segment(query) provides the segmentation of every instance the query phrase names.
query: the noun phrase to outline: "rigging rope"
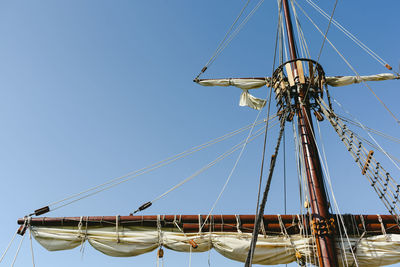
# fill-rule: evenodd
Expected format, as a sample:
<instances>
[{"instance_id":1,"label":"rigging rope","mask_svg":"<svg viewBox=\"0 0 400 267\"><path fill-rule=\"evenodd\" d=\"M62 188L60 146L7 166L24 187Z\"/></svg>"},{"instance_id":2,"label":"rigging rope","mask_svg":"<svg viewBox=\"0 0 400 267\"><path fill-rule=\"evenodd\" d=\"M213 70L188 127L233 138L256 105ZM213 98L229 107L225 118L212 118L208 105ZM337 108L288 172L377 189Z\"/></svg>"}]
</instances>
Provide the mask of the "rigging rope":
<instances>
[{"instance_id":1,"label":"rigging rope","mask_svg":"<svg viewBox=\"0 0 400 267\"><path fill-rule=\"evenodd\" d=\"M207 68L212 60L216 57L219 50L227 38L229 34L232 30L242 15L244 11L250 2L250 0L248 0L243 7L234 21L227 32L226 33L224 37L217 47L214 53L206 64L202 71L200 72L196 78L198 79L200 76L205 70L204 68Z\"/></svg>"},{"instance_id":2,"label":"rigging rope","mask_svg":"<svg viewBox=\"0 0 400 267\"><path fill-rule=\"evenodd\" d=\"M120 180L136 174L141 173L138 175L144 174L143 172L150 169L160 166L164 166L165 162L171 163L176 160L184 157L200 150L209 146L220 142L236 135L246 130L253 125L248 125L237 130L231 132L207 142L189 149L176 155L172 156L141 169L131 172L120 177L115 178L105 183L98 185L94 187L78 193L71 196L49 204L49 206L52 206L70 199L81 195L110 184L116 182L120 181ZM261 120L257 122L257 125L264 122ZM270 118L273 119L274 117Z\"/></svg>"},{"instance_id":3,"label":"rigging rope","mask_svg":"<svg viewBox=\"0 0 400 267\"><path fill-rule=\"evenodd\" d=\"M256 211L256 215L258 212L259 202L260 198L262 179L264 171L265 154L267 141L268 133L268 123L270 122L267 122L265 127L266 127L264 138L263 148L260 172L258 191L257 198ZM272 74L276 66L275 65L276 57L278 41L280 31L280 27L279 20L283 18L279 15L275 41L274 56L273 60L272 69ZM267 111L267 117L269 117L270 113L270 108L272 92L272 82L271 85L269 93L269 99ZM281 14L282 5L282 1L281 0L277 0L278 6L278 14Z\"/></svg>"},{"instance_id":4,"label":"rigging rope","mask_svg":"<svg viewBox=\"0 0 400 267\"><path fill-rule=\"evenodd\" d=\"M336 216L338 220L338 223L341 222L346 239L348 244L349 244L350 250L355 261L356 266L358 266L358 263L356 257L352 248L351 243L349 237L347 233L346 227L337 202L336 199L333 189L331 178L328 166L328 162L326 156L324 145L322 138L322 135L320 130L319 123L317 123L320 138L322 145L322 152L324 157L322 157L317 141L315 137L314 132L312 132L312 136L316 145L317 152L321 162L322 162L321 166L322 166L323 171L327 179L333 200ZM344 246L342 234L340 227L339 226L339 231L341 239L341 243L343 248L343 252L342 257L345 256ZM344 258L348 267L348 264L347 257ZM307 113L306 116L308 116ZM310 120L307 121L310 122Z\"/></svg>"},{"instance_id":5,"label":"rigging rope","mask_svg":"<svg viewBox=\"0 0 400 267\"><path fill-rule=\"evenodd\" d=\"M205 224L205 223L211 214L221 197L226 188L226 187L229 182L234 171L235 170L238 163L245 148L245 143L236 161L234 166L223 187L220 193L209 212L205 220L200 229L201 232L201 230ZM269 116L270 112L271 96L272 92L272 88L271 86L270 90L268 102L268 108L267 119ZM267 120L266 123L264 145L265 147L266 142L269 120ZM265 0L261 0L257 5L252 11L254 13L259 7L263 2ZM276 39L275 46L274 59L274 63L275 65L275 60L277 48L277 37ZM261 108L259 112L258 111L256 122L262 110ZM277 31L277 35L278 37L279 26L278 27ZM276 0L278 1L278 6L280 0ZM274 65L272 70L273 71L274 69ZM261 182L261 178L260 178L260 184ZM251 14L252 16L252 13L248 14L250 15Z\"/></svg>"},{"instance_id":6,"label":"rigging rope","mask_svg":"<svg viewBox=\"0 0 400 267\"><path fill-rule=\"evenodd\" d=\"M371 92L377 99L381 104L389 113L400 126L400 121L389 108L376 94L368 84L364 80L360 80ZM327 37L326 40L332 47L348 66L355 74L358 78L360 75L344 56ZM321 35L325 35L323 33L313 20L311 18L297 2L296 0L293 0L303 13L313 25L319 32Z\"/></svg>"},{"instance_id":7,"label":"rigging rope","mask_svg":"<svg viewBox=\"0 0 400 267\"><path fill-rule=\"evenodd\" d=\"M399 206L400 186L373 156L373 151L368 151L363 145L341 120L336 115L333 111L326 108L327 106L321 98L316 100L317 101L322 111L337 133L355 161L362 171L362 174L366 177L384 205L397 221L400 210Z\"/></svg>"},{"instance_id":8,"label":"rigging rope","mask_svg":"<svg viewBox=\"0 0 400 267\"><path fill-rule=\"evenodd\" d=\"M374 133L386 139L396 143L400 144L400 139L396 137L391 136L387 134L372 128L368 127L364 125L364 128L360 126L357 122L343 116L339 115L337 116L342 119L344 121L355 126L363 129L369 132Z\"/></svg>"},{"instance_id":9,"label":"rigging rope","mask_svg":"<svg viewBox=\"0 0 400 267\"><path fill-rule=\"evenodd\" d=\"M260 129L252 136L250 132L250 134L246 140L241 142L233 147L229 150L218 157L217 158L217 159L213 161L208 164L191 176L184 180L180 183L173 187L169 190L152 200L151 202L154 202L158 200L167 194L176 189L182 185L200 174L223 159L239 149L242 145L242 147L246 146L249 141L252 141L261 134L261 129Z\"/></svg>"},{"instance_id":10,"label":"rigging rope","mask_svg":"<svg viewBox=\"0 0 400 267\"><path fill-rule=\"evenodd\" d=\"M364 125L355 118L345 109L344 108L335 98L334 101L334 102L340 106L348 115L352 116L355 120L360 126L368 135L373 141L387 157L394 165L399 171L400 169L399 165L397 165L387 152L383 149L373 136L367 131Z\"/></svg>"},{"instance_id":11,"label":"rigging rope","mask_svg":"<svg viewBox=\"0 0 400 267\"><path fill-rule=\"evenodd\" d=\"M317 60L315 61L319 62L322 51L324 47L325 43L327 39L327 35L329 31L330 27L332 23L333 17L337 6L338 0L336 0L332 11L326 31L323 37L323 39L320 50L318 54ZM307 89L305 95L305 97L306 99L311 86L311 83L310 83ZM313 71L313 73L315 73L317 65L315 65Z\"/></svg>"},{"instance_id":12,"label":"rigging rope","mask_svg":"<svg viewBox=\"0 0 400 267\"><path fill-rule=\"evenodd\" d=\"M299 42L300 45L302 58L311 58L306 40L303 32L301 26L300 21L295 8L295 7L292 0L291 3L291 4L295 19ZM315 70L314 71L315 73Z\"/></svg>"},{"instance_id":13,"label":"rigging rope","mask_svg":"<svg viewBox=\"0 0 400 267\"><path fill-rule=\"evenodd\" d=\"M384 150L383 150L377 146L372 143L368 140L364 138L353 132L352 132L356 137L366 143L371 147L383 153L384 153ZM387 152L388 154L391 158L399 163L400 163L400 159L399 159L393 155Z\"/></svg>"},{"instance_id":14,"label":"rigging rope","mask_svg":"<svg viewBox=\"0 0 400 267\"><path fill-rule=\"evenodd\" d=\"M267 181L259 211L257 214L257 218L256 222L254 226L250 247L247 258L245 263L245 267L249 267L252 266L252 261L258 237L259 230L261 221L263 219L264 211L271 183L275 165L277 156L278 154L281 141L283 134L286 118L286 109L282 115L279 135L275 149L274 153L271 157L269 173Z\"/></svg>"},{"instance_id":15,"label":"rigging rope","mask_svg":"<svg viewBox=\"0 0 400 267\"><path fill-rule=\"evenodd\" d=\"M214 160L209 163L200 169L190 176L180 182L165 192L150 201L145 203L132 213L134 214L145 209L146 209L152 205L152 204L171 192L193 179L205 171L230 155L239 149L243 145L244 147L247 143L252 141L262 134L262 129L258 129L252 136L252 130L250 133L247 139L237 144L227 151L219 156ZM274 125L270 127L272 127L276 125L275 123Z\"/></svg>"},{"instance_id":16,"label":"rigging rope","mask_svg":"<svg viewBox=\"0 0 400 267\"><path fill-rule=\"evenodd\" d=\"M21 247L25 237L25 236L24 234L21 238L21 240L18 247L12 263L11 266L12 267L14 267L14 265L19 254L20 250Z\"/></svg>"},{"instance_id":17,"label":"rigging rope","mask_svg":"<svg viewBox=\"0 0 400 267\"><path fill-rule=\"evenodd\" d=\"M251 133L253 129L250 130L249 135L244 143L239 155L226 181L219 194L217 198L206 217L206 218L200 228L200 229L199 233L204 226L206 222L211 215L211 214L222 196L222 195L226 188L236 168L247 144L252 139L249 139ZM256 120L254 121L257 121L259 116L260 116L262 110L260 110L257 114ZM266 132L270 129L266 128L265 127L265 132ZM266 122L268 126L269 121L267 120ZM269 103L271 102L271 98L269 98ZM276 124L272 126L271 127L271 128L276 125Z\"/></svg>"},{"instance_id":18,"label":"rigging rope","mask_svg":"<svg viewBox=\"0 0 400 267\"><path fill-rule=\"evenodd\" d=\"M208 68L216 59L220 54L229 44L236 36L258 9L262 4L265 0L260 0L250 13L243 20L237 27L229 37L228 39L226 35L224 39L222 40L225 42L221 42L217 48L213 55L207 63L202 69L200 73L196 76L195 80L199 78ZM237 20L236 19L234 23L231 27L227 34L231 31L233 26L236 24ZM244 9L242 9L241 13L238 15L241 16L242 14ZM246 8L248 3L247 2L245 6Z\"/></svg>"},{"instance_id":19,"label":"rigging rope","mask_svg":"<svg viewBox=\"0 0 400 267\"><path fill-rule=\"evenodd\" d=\"M0 263L1 263L9 249L14 241L18 231L16 232L15 232L8 245L1 257L0 259Z\"/></svg>"},{"instance_id":20,"label":"rigging rope","mask_svg":"<svg viewBox=\"0 0 400 267\"><path fill-rule=\"evenodd\" d=\"M31 253L32 259L32 263L33 267L35 267L35 260L33 246L32 239L32 235L31 228L29 228L29 232L30 246Z\"/></svg>"},{"instance_id":21,"label":"rigging rope","mask_svg":"<svg viewBox=\"0 0 400 267\"><path fill-rule=\"evenodd\" d=\"M262 158L261 163L260 173L258 191L257 197L256 214L258 213L258 209L260 197L262 180L264 167L265 157L266 146L267 142L268 130L269 122L267 121L266 123L265 130L263 146ZM270 87L269 98L269 102L268 106L267 117L269 116L270 111L270 107L272 92L272 86Z\"/></svg>"},{"instance_id":22,"label":"rigging rope","mask_svg":"<svg viewBox=\"0 0 400 267\"><path fill-rule=\"evenodd\" d=\"M327 38L327 35L329 31L330 27L332 23L334 14L337 6L338 0L336 0L330 17L329 20L329 21L326 31L324 35L322 44L317 58L317 62L319 62L320 56L321 56L324 45Z\"/></svg>"},{"instance_id":23,"label":"rigging rope","mask_svg":"<svg viewBox=\"0 0 400 267\"><path fill-rule=\"evenodd\" d=\"M251 266L258 235L259 231L260 223L260 214L264 212L264 207L268 193L271 179L272 179L272 175L268 178L267 182L267 186L265 190L263 198L262 203L259 210L259 205L261 189L262 180L264 169L265 157L267 138L267 129L268 125L267 124L264 139L262 158L260 172L259 185L258 190L256 211L257 217L255 221L250 248L248 255L246 259L245 266ZM278 6L278 22L276 35L275 40L274 56L273 60L272 69L272 73L274 72L278 42L279 37L284 37L279 35L282 33L280 28L283 22L282 11L282 0L277 0ZM286 111L281 116L281 128L284 128L284 123L286 116ZM270 113L270 105L271 101L268 102L267 118ZM269 99L271 100L272 93L272 82L271 84L269 95ZM278 145L280 142L280 138L282 137L282 133L281 133L278 141ZM273 167L270 168L270 173L273 172ZM285 43L281 41L280 44ZM276 154L274 159L276 161ZM271 166L272 166L272 159L271 161ZM283 127L282 124L282 119L283 121ZM282 52L282 47L280 49Z\"/></svg>"},{"instance_id":24,"label":"rigging rope","mask_svg":"<svg viewBox=\"0 0 400 267\"><path fill-rule=\"evenodd\" d=\"M391 69L387 68L391 66L377 54L368 47L339 23L335 20L333 19L331 20L326 12L320 8L317 4L310 0L305 1L309 4L316 10L325 18L330 20L335 26L347 36L372 57L379 63L390 70Z\"/></svg>"},{"instance_id":25,"label":"rigging rope","mask_svg":"<svg viewBox=\"0 0 400 267\"><path fill-rule=\"evenodd\" d=\"M103 191L107 190L120 184L131 180L134 178L152 171L172 163L176 161L208 147L215 144L241 133L250 128L254 126L254 122L253 124L248 125L207 142L189 149L176 155L172 156L141 169L131 172L127 174L110 180L102 184L93 187L57 201L48 204L47 208L54 206L51 210L55 210L71 204L78 201L99 193ZM262 124L265 120L256 121L256 125ZM268 119L274 120L277 116L277 114ZM32 215L36 214L36 210L35 213L30 214ZM55 206L60 203L61 205ZM61 204L63 202L67 203Z\"/></svg>"},{"instance_id":26,"label":"rigging rope","mask_svg":"<svg viewBox=\"0 0 400 267\"><path fill-rule=\"evenodd\" d=\"M283 176L284 180L283 184L284 194L284 213L286 216L287 212L287 198L286 175L286 136L285 131L284 129L283 138L283 166L284 174Z\"/></svg>"}]
</instances>

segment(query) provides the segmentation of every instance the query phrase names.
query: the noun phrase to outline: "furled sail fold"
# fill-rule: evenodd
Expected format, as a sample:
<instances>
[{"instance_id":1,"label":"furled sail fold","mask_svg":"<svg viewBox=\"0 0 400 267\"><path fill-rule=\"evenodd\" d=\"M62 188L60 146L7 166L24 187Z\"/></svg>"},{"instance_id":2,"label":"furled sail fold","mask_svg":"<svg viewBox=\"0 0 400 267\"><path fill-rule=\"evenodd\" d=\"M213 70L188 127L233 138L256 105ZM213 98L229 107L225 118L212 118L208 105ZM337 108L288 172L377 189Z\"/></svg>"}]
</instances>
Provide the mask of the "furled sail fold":
<instances>
[{"instance_id":1,"label":"furled sail fold","mask_svg":"<svg viewBox=\"0 0 400 267\"><path fill-rule=\"evenodd\" d=\"M72 249L81 245L86 241L97 250L107 255L117 257L131 257L150 252L161 246L179 252L204 252L213 248L222 255L230 259L243 262L246 260L251 238L251 233L231 232L183 233L174 228L158 230L153 227L129 226L121 226L118 230L114 227L95 226L83 227L66 226L62 227L36 226L31 226L32 235L47 250L52 251ZM296 255L306 259L314 259L315 246L312 237L306 237L298 234L292 235L259 235L253 263L267 265L285 264L296 261ZM359 266L378 266L392 264L400 262L400 234L388 234L361 238L350 238L351 246L356 246L356 256ZM338 249L339 256L344 251L350 264L355 260L351 254L347 240L337 239L339 249L345 243L344 250ZM194 241L198 248L193 248L189 240Z\"/></svg>"},{"instance_id":2,"label":"furled sail fold","mask_svg":"<svg viewBox=\"0 0 400 267\"><path fill-rule=\"evenodd\" d=\"M260 77L256 78L234 78L212 79L199 79L194 81L203 86L224 86L222 87L233 86L242 89L239 105L242 106L248 106L254 109L258 110L264 107L266 102L264 99L257 98L249 93L248 90L252 89L256 89L265 86L269 86L270 77ZM366 81L378 81L398 79L400 77L390 73L383 73L381 74L372 75L364 76L336 76L326 77L325 82L327 85L336 87L359 83Z\"/></svg>"},{"instance_id":3,"label":"furled sail fold","mask_svg":"<svg viewBox=\"0 0 400 267\"><path fill-rule=\"evenodd\" d=\"M223 87L232 86L237 87L243 90L240 97L239 106L248 106L254 109L258 110L262 109L265 105L266 101L263 99L258 98L250 94L248 90L252 89L256 89L264 86L269 85L269 78L264 77L262 78L237 78L215 79L208 79L196 80L194 81L203 86L225 86Z\"/></svg>"},{"instance_id":4,"label":"furled sail fold","mask_svg":"<svg viewBox=\"0 0 400 267\"><path fill-rule=\"evenodd\" d=\"M359 83L367 81L379 81L388 80L399 79L399 77L391 73L383 73L381 74L372 75L366 76L340 76L326 77L326 84L336 87L340 86L344 86L352 84Z\"/></svg>"},{"instance_id":5,"label":"furled sail fold","mask_svg":"<svg viewBox=\"0 0 400 267\"><path fill-rule=\"evenodd\" d=\"M35 218L25 217L18 220L22 232L29 228L34 238L49 251L54 251L72 249L83 245L86 241L97 250L107 255L118 257L126 257L135 256L150 252L161 246L179 252L203 252L214 249L223 256L233 260L244 262L247 256L254 226L255 215L144 215L142 216L93 216L71 217L39 217ZM391 215L341 215L345 224L341 225L334 220L334 229L346 227L349 241L344 237L336 236L338 257L345 257L350 266L355 261L350 248L354 251L359 266L379 266L392 264L400 262L400 229L397 223L397 219ZM286 264L294 261L314 263L316 250L314 237L310 234L312 229L310 222L314 219L301 215L263 215L263 226L259 235L253 263L267 265Z\"/></svg>"}]
</instances>

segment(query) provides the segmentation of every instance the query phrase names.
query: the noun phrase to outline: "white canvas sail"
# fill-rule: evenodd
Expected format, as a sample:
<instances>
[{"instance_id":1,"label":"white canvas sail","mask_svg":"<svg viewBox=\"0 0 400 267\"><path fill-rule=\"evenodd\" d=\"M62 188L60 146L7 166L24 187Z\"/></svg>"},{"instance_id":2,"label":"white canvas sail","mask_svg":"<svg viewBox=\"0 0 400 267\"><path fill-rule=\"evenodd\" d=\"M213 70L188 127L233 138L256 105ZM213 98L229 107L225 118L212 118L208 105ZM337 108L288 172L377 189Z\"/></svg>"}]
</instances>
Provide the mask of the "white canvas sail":
<instances>
[{"instance_id":1,"label":"white canvas sail","mask_svg":"<svg viewBox=\"0 0 400 267\"><path fill-rule=\"evenodd\" d=\"M31 226L32 235L43 247L50 251L66 250L75 248L81 245L86 241L95 249L107 255L117 257L128 257L135 256L150 252L161 246L179 252L203 252L214 249L222 255L230 259L242 262L246 261L252 233L230 232L184 233L175 228L159 230L150 227L122 226L117 230L115 227L85 226L75 227L68 226L62 227L51 227ZM299 234L289 235L259 235L255 253L253 263L265 265L287 264L295 261L300 254L303 259L314 259L315 246L312 237L306 237ZM400 234L387 234L361 238L350 238L351 246L355 249L355 253L359 266L379 266L393 264L400 262ZM346 257L349 263L354 262L348 241L337 238L339 258L342 251L340 246L345 245ZM189 240L196 242L197 248L193 248Z\"/></svg>"}]
</instances>

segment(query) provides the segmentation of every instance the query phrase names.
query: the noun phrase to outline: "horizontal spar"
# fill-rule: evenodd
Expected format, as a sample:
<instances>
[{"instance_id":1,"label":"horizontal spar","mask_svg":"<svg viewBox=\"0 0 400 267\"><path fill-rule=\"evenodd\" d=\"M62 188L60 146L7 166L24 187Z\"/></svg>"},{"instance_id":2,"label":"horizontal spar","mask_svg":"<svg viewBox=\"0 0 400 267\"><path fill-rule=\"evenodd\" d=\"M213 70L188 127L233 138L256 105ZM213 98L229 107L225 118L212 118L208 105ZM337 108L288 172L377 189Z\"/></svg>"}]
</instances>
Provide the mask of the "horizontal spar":
<instances>
[{"instance_id":1,"label":"horizontal spar","mask_svg":"<svg viewBox=\"0 0 400 267\"><path fill-rule=\"evenodd\" d=\"M29 224L32 226L77 226L80 222L85 225L92 226L115 226L117 222L120 226L134 226L157 227L158 222L162 228L177 228L176 224L185 232L190 233L199 232L200 225L202 225L201 232L207 232L211 231L216 232L253 232L255 215L214 215L207 217L207 215L144 215L142 216L94 216L72 217L45 217L31 218ZM358 235L365 231L369 232L382 233L382 226L388 233L400 233L400 229L393 215L343 215L343 219L345 223L348 233ZM261 233L272 234L281 234L284 230L289 234L295 234L300 233L299 225L310 233L309 225L310 217L303 215L264 215L264 232L261 228ZM18 224L22 225L26 222L25 218L18 219ZM339 227L335 220L336 229ZM331 217L336 219L335 214ZM299 224L299 217L302 222Z\"/></svg>"},{"instance_id":2,"label":"horizontal spar","mask_svg":"<svg viewBox=\"0 0 400 267\"><path fill-rule=\"evenodd\" d=\"M159 215L159 220L162 225L174 224L174 221L178 223L199 223L199 218L201 222L205 222L206 218L207 222L220 223L254 223L255 215L211 215L207 218L207 215ZM53 226L66 225L70 226L75 225L81 221L81 217L38 217L31 219L30 224L38 226L46 226L44 225ZM158 215L144 215L142 216L119 216L117 221L121 224L128 225L141 225L141 223L147 224L145 226L157 225ZM111 224L115 224L117 216L83 216L82 219L84 223L88 222L89 225L104 224L110 223ZM281 220L285 222L299 221L298 220L296 215L281 215ZM264 215L264 222L278 222L279 220L277 215ZM23 218L18 219L18 224L23 225L26 219Z\"/></svg>"}]
</instances>

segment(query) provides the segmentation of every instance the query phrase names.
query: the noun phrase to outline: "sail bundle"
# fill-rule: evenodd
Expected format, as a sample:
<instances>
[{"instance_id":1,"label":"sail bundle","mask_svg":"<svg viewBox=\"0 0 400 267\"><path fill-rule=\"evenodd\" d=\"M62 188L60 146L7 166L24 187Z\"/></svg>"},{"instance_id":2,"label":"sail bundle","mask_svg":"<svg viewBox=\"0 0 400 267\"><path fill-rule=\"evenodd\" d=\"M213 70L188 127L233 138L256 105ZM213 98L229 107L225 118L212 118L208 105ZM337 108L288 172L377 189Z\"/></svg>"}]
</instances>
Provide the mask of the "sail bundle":
<instances>
[{"instance_id":1,"label":"sail bundle","mask_svg":"<svg viewBox=\"0 0 400 267\"><path fill-rule=\"evenodd\" d=\"M159 247L163 247L180 252L203 252L213 249L222 255L230 259L242 262L246 260L252 234L248 233L219 232L201 233L186 233L179 232L175 229L164 229L160 231L147 227L123 227L118 231L113 227L90 227L86 228L70 227L48 227L32 226L31 230L34 237L43 247L50 251L66 250L75 248L81 245L86 241L95 249L107 255L117 257L127 257L136 256L153 251ZM315 248L312 236L306 237L298 234L289 236L281 235L277 236L259 235L254 257L253 263L265 265L286 264L296 261L299 254L303 259L314 259ZM392 264L400 262L400 234L388 234L362 238L350 238L351 246L357 245L356 255L358 263L362 266L378 266ZM349 261L353 261L350 251L350 246L347 241L338 239L338 248L343 244L347 244L345 250ZM190 240L196 244L196 249L192 245ZM339 248L338 253L343 253Z\"/></svg>"},{"instance_id":2,"label":"sail bundle","mask_svg":"<svg viewBox=\"0 0 400 267\"><path fill-rule=\"evenodd\" d=\"M255 78L234 78L212 79L201 79L193 80L197 83L203 86L220 86L224 87L233 86L242 89L240 97L239 106L248 106L251 108L258 110L262 109L265 105L266 101L264 99L258 98L250 94L249 90L253 89L257 89L265 86L270 87L270 78L266 77L257 77ZM381 74L362 76L331 76L325 77L325 84L331 86L336 87L349 85L363 82L372 81L379 81L399 79L399 77L391 73L381 73Z\"/></svg>"},{"instance_id":3,"label":"sail bundle","mask_svg":"<svg viewBox=\"0 0 400 267\"><path fill-rule=\"evenodd\" d=\"M107 255L115 257L127 257L136 256L153 251L160 247L179 252L204 252L213 249L223 256L236 261L245 262L250 245L254 223L254 215L214 215L210 217L203 215L151 215L147 216L112 216L90 217L48 218L36 218L29 220L29 228L33 237L45 248L50 251L67 250L77 248L87 242L95 249ZM337 253L351 265L356 259L360 266L378 266L392 264L400 262L400 230L392 216L360 215L345 215L344 220L350 223L346 227L350 235L349 240L343 238L337 238ZM265 215L262 228L258 237L253 263L265 265L287 264L293 262L308 262L315 263L316 249L315 240L311 233L307 216L295 215ZM25 224L27 220L21 219L18 223ZM352 253L350 247L355 251L355 259Z\"/></svg>"}]
</instances>

